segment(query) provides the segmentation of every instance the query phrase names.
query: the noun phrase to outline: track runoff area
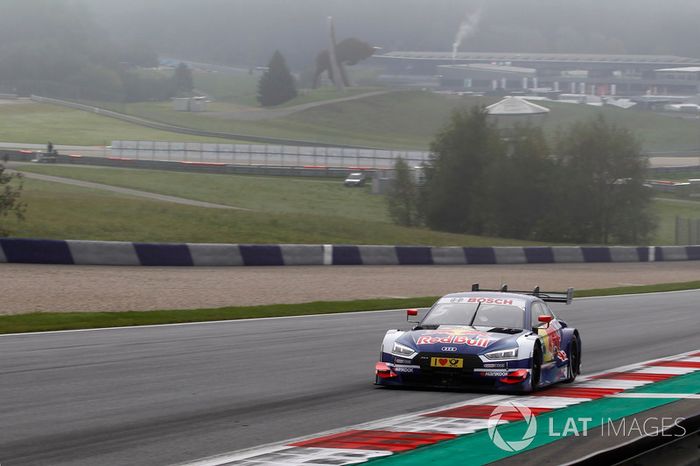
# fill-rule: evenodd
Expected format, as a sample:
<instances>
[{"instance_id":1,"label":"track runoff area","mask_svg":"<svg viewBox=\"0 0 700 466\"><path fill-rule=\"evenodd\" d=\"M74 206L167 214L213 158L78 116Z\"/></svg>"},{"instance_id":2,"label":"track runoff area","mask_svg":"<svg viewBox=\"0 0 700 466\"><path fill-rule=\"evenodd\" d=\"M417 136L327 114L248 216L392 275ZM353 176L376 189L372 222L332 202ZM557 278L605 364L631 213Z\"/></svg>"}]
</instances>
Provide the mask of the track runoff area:
<instances>
[{"instance_id":1,"label":"track runoff area","mask_svg":"<svg viewBox=\"0 0 700 466\"><path fill-rule=\"evenodd\" d=\"M485 464L504 459L557 441L570 436L589 436L592 429L599 428L596 435L628 437L636 433L640 436L661 435L685 435L685 429L680 423L685 418L673 417L654 417L644 421L627 422L624 418L684 399L700 400L700 350L621 367L578 378L574 384L556 386L527 396L491 395L426 411L399 416L275 444L186 463L190 466L317 465L346 465L364 463L380 466L416 466L430 464L463 466ZM674 429L679 433L665 434L667 430Z\"/></svg>"}]
</instances>

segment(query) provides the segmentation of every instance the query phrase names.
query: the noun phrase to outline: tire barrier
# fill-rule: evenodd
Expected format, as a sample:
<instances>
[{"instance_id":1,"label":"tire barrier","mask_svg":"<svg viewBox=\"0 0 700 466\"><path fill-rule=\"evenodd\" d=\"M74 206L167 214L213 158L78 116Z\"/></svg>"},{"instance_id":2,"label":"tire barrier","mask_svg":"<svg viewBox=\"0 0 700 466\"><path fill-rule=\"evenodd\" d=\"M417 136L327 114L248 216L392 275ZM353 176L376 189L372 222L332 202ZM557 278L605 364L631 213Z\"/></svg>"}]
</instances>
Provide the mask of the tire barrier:
<instances>
[{"instance_id":1,"label":"tire barrier","mask_svg":"<svg viewBox=\"0 0 700 466\"><path fill-rule=\"evenodd\" d=\"M5 238L0 240L0 263L80 265L188 267L195 266L267 266L300 265L451 265L581 263L648 262L700 260L700 246L604 247L448 247L365 245L256 245L181 243L145 243Z\"/></svg>"}]
</instances>

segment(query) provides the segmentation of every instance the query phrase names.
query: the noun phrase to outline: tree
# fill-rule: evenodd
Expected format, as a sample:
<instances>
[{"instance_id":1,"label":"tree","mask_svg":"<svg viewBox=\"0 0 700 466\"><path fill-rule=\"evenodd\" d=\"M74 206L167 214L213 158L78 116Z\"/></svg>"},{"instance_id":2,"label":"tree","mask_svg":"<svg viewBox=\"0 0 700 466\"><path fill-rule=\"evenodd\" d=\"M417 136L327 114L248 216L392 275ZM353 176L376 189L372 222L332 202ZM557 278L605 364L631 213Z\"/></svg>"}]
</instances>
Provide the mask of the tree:
<instances>
[{"instance_id":1,"label":"tree","mask_svg":"<svg viewBox=\"0 0 700 466\"><path fill-rule=\"evenodd\" d=\"M475 107L470 110L455 111L452 115L449 123L436 137L431 146L431 159L425 168L426 180L421 201L421 212L428 226L433 229L461 233L481 234L484 226L483 218L484 212L483 205L487 197L485 190L489 182L484 176L487 165L505 149L495 127L487 121L487 115L484 108Z\"/></svg>"},{"instance_id":2,"label":"tree","mask_svg":"<svg viewBox=\"0 0 700 466\"><path fill-rule=\"evenodd\" d=\"M191 93L194 88L193 76L190 68L184 63L180 63L176 68L173 77L174 88L176 93L181 94L187 94Z\"/></svg>"},{"instance_id":3,"label":"tree","mask_svg":"<svg viewBox=\"0 0 700 466\"><path fill-rule=\"evenodd\" d=\"M387 194L387 200L389 213L394 222L403 226L416 226L420 223L418 212L418 189L412 176L410 168L404 160L399 157L394 164L395 177Z\"/></svg>"},{"instance_id":4,"label":"tree","mask_svg":"<svg viewBox=\"0 0 700 466\"><path fill-rule=\"evenodd\" d=\"M26 205L20 201L20 197L23 187L22 180L23 176L19 173L6 173L4 165L0 164L0 195L0 219L5 219L9 214L14 214L18 220L23 220ZM0 236L8 236L8 231L0 225ZM12 185L14 181L17 181L17 186Z\"/></svg>"},{"instance_id":5,"label":"tree","mask_svg":"<svg viewBox=\"0 0 700 466\"><path fill-rule=\"evenodd\" d=\"M298 95L294 78L291 73L282 54L278 51L276 51L269 63L268 68L259 80L257 98L260 104L265 107L269 106L280 105L294 98Z\"/></svg>"},{"instance_id":6,"label":"tree","mask_svg":"<svg viewBox=\"0 0 700 466\"><path fill-rule=\"evenodd\" d=\"M426 183L421 192L420 214L431 229L512 238L572 243L627 244L645 242L655 227L650 211L651 193L644 185L648 164L631 132L607 122L602 117L572 126L560 134L556 155L552 155L541 130L533 127L516 127L505 140L496 128L488 122L483 108L475 108L469 111L456 111L447 127L437 135L431 146L433 155L426 169Z\"/></svg>"},{"instance_id":7,"label":"tree","mask_svg":"<svg viewBox=\"0 0 700 466\"><path fill-rule=\"evenodd\" d=\"M540 128L531 126L521 126L514 129L510 134L506 151L494 155L484 177L490 181L484 188L487 194L483 207L486 216L485 223L485 232L490 235L500 237L537 240L547 229L546 219L552 208L552 179L556 177L555 164L550 155L549 147Z\"/></svg>"},{"instance_id":8,"label":"tree","mask_svg":"<svg viewBox=\"0 0 700 466\"><path fill-rule=\"evenodd\" d=\"M651 194L644 184L649 162L641 152L640 146L630 131L607 122L602 116L576 125L560 134L557 154L558 172L555 196L559 203L556 221L552 221L552 233L557 241L587 242L607 244L611 242L634 243L646 241L654 228L654 222L650 212Z\"/></svg>"}]
</instances>

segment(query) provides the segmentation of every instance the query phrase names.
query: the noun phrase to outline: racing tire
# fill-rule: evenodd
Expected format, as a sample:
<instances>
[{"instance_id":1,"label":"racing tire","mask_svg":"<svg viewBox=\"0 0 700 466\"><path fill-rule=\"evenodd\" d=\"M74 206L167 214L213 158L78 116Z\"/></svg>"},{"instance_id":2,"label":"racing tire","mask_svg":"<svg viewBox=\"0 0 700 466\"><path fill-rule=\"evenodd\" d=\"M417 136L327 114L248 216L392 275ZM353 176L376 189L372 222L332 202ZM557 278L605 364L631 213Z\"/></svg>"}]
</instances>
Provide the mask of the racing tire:
<instances>
[{"instance_id":1,"label":"racing tire","mask_svg":"<svg viewBox=\"0 0 700 466\"><path fill-rule=\"evenodd\" d=\"M578 347L579 347L577 338L574 336L569 346L569 352L567 370L567 378L562 382L566 383L570 383L574 382L576 378L580 371L580 355Z\"/></svg>"},{"instance_id":2,"label":"racing tire","mask_svg":"<svg viewBox=\"0 0 700 466\"><path fill-rule=\"evenodd\" d=\"M538 390L539 385L541 376L542 356L542 352L540 347L538 344L533 351L532 363L531 374L531 385L530 392L534 392Z\"/></svg>"}]
</instances>

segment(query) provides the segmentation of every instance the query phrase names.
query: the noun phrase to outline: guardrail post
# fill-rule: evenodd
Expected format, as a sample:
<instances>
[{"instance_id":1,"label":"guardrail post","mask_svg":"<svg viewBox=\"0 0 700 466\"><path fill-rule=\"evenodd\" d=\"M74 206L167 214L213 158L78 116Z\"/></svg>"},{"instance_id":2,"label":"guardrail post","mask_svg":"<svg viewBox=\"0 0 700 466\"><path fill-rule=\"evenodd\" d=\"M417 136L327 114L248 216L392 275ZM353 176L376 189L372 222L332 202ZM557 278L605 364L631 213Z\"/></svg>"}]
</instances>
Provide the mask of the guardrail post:
<instances>
[{"instance_id":1,"label":"guardrail post","mask_svg":"<svg viewBox=\"0 0 700 466\"><path fill-rule=\"evenodd\" d=\"M301 148L300 146L296 146L296 165L297 167L301 166L300 163L300 156Z\"/></svg>"}]
</instances>

